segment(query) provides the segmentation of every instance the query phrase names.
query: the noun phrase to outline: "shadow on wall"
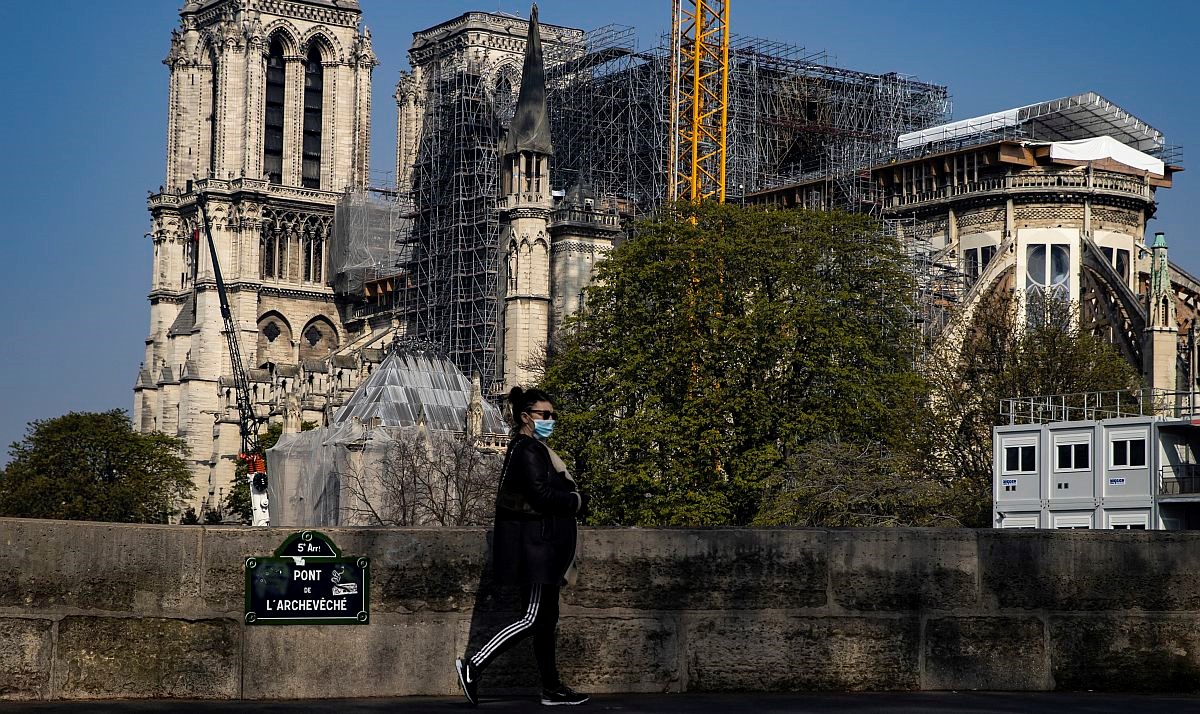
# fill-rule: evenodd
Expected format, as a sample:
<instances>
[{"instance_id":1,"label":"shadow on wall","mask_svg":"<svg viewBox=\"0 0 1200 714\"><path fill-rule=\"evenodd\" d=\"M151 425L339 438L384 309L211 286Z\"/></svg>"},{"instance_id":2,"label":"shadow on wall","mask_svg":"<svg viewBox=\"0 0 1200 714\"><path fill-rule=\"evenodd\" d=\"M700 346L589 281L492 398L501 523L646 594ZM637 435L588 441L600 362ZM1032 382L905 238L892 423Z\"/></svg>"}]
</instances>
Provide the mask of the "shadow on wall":
<instances>
[{"instance_id":1,"label":"shadow on wall","mask_svg":"<svg viewBox=\"0 0 1200 714\"><path fill-rule=\"evenodd\" d=\"M1014 538L1012 532L981 531L980 552L985 590L994 600L984 606L1046 611L1052 687L1059 690L1158 691L1200 691L1200 624L1195 615L1200 606L1200 591L1191 573L1171 567L1174 557L1195 540L1183 534L1122 532L1119 538L1095 538L1092 532L1034 531ZM1131 549L1129 541L1141 541Z\"/></svg>"},{"instance_id":2,"label":"shadow on wall","mask_svg":"<svg viewBox=\"0 0 1200 714\"><path fill-rule=\"evenodd\" d=\"M483 564L478 576L467 639L466 651L459 656L471 655L477 652L497 633L523 616L526 603L521 601L519 586L497 586L493 581L493 544L494 532L488 528ZM532 637L528 637L494 660L482 675L479 689L482 702L494 696L533 695L540 691L541 685L533 652Z\"/></svg>"}]
</instances>

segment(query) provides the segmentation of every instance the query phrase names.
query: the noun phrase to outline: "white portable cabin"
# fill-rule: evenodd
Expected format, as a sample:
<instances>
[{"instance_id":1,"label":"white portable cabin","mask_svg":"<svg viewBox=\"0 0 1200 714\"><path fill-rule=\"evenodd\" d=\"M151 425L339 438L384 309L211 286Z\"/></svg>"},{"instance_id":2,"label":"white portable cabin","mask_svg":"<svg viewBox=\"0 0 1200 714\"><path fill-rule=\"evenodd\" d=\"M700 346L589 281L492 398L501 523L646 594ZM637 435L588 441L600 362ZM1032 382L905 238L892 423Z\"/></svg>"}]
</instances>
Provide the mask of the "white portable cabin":
<instances>
[{"instance_id":1,"label":"white portable cabin","mask_svg":"<svg viewBox=\"0 0 1200 714\"><path fill-rule=\"evenodd\" d=\"M1104 409L1043 411L1050 418L1020 423L1023 409L1009 409L1010 424L993 428L993 525L998 528L1095 529L1200 529L1200 415L1175 415L1132 414ZM1082 414L1092 419L1069 419Z\"/></svg>"}]
</instances>

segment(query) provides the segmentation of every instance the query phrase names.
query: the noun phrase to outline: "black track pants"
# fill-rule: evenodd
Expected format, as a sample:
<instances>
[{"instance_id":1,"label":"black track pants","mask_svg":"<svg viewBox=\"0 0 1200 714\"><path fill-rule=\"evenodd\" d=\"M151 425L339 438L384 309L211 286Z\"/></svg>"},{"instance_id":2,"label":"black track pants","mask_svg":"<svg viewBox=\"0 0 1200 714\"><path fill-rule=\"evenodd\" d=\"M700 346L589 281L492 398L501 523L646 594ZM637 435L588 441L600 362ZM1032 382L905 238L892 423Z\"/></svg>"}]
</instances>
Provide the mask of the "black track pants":
<instances>
[{"instance_id":1,"label":"black track pants","mask_svg":"<svg viewBox=\"0 0 1200 714\"><path fill-rule=\"evenodd\" d=\"M555 633L559 615L559 586L535 584L522 587L522 598L527 606L523 617L500 631L478 652L470 658L472 663L481 669L485 669L494 659L528 636L533 635L535 657L544 688L555 689L561 684L556 666L555 643Z\"/></svg>"}]
</instances>

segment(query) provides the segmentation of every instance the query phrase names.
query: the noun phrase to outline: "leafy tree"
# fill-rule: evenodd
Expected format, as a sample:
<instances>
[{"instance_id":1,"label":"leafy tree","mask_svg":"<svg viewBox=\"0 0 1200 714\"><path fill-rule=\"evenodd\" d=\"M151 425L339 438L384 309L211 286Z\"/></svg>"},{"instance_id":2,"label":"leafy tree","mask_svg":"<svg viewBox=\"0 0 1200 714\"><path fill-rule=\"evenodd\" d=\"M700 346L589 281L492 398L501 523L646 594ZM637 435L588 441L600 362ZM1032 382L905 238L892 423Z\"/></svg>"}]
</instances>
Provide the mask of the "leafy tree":
<instances>
[{"instance_id":1,"label":"leafy tree","mask_svg":"<svg viewBox=\"0 0 1200 714\"><path fill-rule=\"evenodd\" d=\"M831 439L811 442L789 458L788 463L768 480L769 495L755 520L756 525L786 525L810 527L961 526L953 487L927 473L922 463L911 454L890 450L876 443L854 444Z\"/></svg>"},{"instance_id":2,"label":"leafy tree","mask_svg":"<svg viewBox=\"0 0 1200 714\"><path fill-rule=\"evenodd\" d=\"M347 459L345 469L337 475L352 498L341 501L356 523L390 526L448 526L491 525L495 500L503 461L498 455L480 452L474 440L465 440L449 434L411 429L389 430L389 437L382 451L357 459Z\"/></svg>"},{"instance_id":3,"label":"leafy tree","mask_svg":"<svg viewBox=\"0 0 1200 714\"><path fill-rule=\"evenodd\" d=\"M0 475L0 514L8 516L125 522L164 523L178 511L177 505L195 489L185 459L188 450L184 441L158 432L145 434L134 431L128 414L121 409L101 413L73 412L57 418L29 422L24 439L10 446L11 461Z\"/></svg>"},{"instance_id":4,"label":"leafy tree","mask_svg":"<svg viewBox=\"0 0 1200 714\"><path fill-rule=\"evenodd\" d=\"M553 445L574 460L574 472L593 496L593 523L665 525L748 524L758 513L769 475L804 445L836 435L843 440L899 447L910 442L925 387L911 366L913 342L907 300L912 287L902 251L869 217L836 212L776 210L707 204L677 207L677 213L639 225L636 237L616 248L598 268L597 283L587 293L587 308L567 323L552 350L542 385L558 398L562 414Z\"/></svg>"},{"instance_id":5,"label":"leafy tree","mask_svg":"<svg viewBox=\"0 0 1200 714\"><path fill-rule=\"evenodd\" d=\"M183 513L180 520L180 525L199 525L200 520L194 507L190 505Z\"/></svg>"},{"instance_id":6,"label":"leafy tree","mask_svg":"<svg viewBox=\"0 0 1200 714\"><path fill-rule=\"evenodd\" d=\"M996 292L979 306L970 325L948 345L961 345L961 351L944 350L925 367L931 386L931 417L925 428L927 467L938 472L944 481L953 485L958 501L957 511L965 526L984 527L991 525L992 451L992 426L1006 423L1001 413L1001 400L1009 398L1080 393L1141 388L1139 375L1112 345L1086 331L1068 304L1049 302L1041 307L1044 312L1022 330L1016 323L1016 304L1005 295Z\"/></svg>"}]
</instances>

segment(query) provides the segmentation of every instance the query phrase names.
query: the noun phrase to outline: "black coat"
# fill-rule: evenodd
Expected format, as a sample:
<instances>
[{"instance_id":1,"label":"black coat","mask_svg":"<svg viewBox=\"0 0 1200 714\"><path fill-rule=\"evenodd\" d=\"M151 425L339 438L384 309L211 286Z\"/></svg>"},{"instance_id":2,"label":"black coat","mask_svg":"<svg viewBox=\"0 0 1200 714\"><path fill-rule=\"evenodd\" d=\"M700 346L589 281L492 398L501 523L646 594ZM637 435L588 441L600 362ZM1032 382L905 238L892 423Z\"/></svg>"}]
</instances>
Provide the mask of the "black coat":
<instances>
[{"instance_id":1,"label":"black coat","mask_svg":"<svg viewBox=\"0 0 1200 714\"><path fill-rule=\"evenodd\" d=\"M510 441L496 507L493 548L493 579L498 585L564 584L564 577L575 556L576 540L576 516L580 503L580 498L572 481L563 473L554 470L547 447L532 437L518 434Z\"/></svg>"}]
</instances>

